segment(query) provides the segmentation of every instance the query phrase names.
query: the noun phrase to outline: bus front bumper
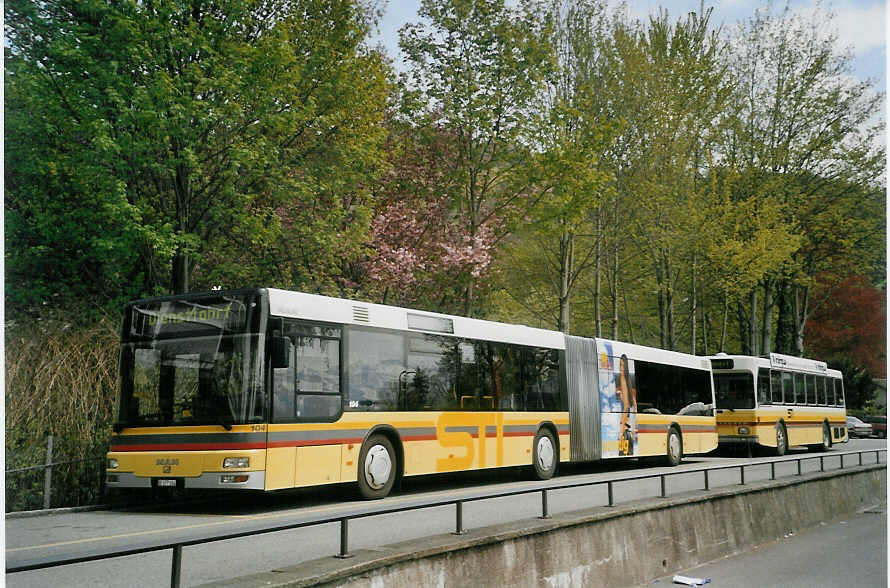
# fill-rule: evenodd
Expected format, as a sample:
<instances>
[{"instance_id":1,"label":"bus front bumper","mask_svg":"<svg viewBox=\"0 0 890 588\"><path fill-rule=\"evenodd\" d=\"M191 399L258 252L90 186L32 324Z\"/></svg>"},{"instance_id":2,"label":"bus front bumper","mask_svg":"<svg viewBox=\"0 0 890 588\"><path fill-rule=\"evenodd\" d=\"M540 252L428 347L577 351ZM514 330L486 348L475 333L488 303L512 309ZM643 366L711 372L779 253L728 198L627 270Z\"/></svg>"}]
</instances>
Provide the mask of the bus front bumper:
<instances>
[{"instance_id":1,"label":"bus front bumper","mask_svg":"<svg viewBox=\"0 0 890 588\"><path fill-rule=\"evenodd\" d=\"M173 487L181 489L232 489L263 490L265 486L265 471L255 471L207 472L195 477L159 476L138 476L132 473L109 470L106 474L106 488L142 488Z\"/></svg>"}]
</instances>

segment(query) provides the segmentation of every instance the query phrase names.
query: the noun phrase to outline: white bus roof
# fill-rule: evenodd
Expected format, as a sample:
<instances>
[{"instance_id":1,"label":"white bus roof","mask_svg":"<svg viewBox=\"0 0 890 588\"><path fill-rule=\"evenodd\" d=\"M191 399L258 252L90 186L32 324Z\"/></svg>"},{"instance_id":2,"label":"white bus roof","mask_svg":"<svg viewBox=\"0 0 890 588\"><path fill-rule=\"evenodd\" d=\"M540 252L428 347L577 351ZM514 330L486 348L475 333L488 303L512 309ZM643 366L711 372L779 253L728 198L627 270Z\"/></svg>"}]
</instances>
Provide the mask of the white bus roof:
<instances>
[{"instance_id":1,"label":"white bus roof","mask_svg":"<svg viewBox=\"0 0 890 588\"><path fill-rule=\"evenodd\" d=\"M822 361L775 353L771 353L769 357L757 357L753 356L721 354L710 356L711 360L729 359L733 361L735 370L754 370L760 367L769 367L801 372L829 375L833 377L842 378L842 372L828 368L826 363ZM715 371L725 371L720 368L714 368Z\"/></svg>"},{"instance_id":2,"label":"white bus roof","mask_svg":"<svg viewBox=\"0 0 890 588\"><path fill-rule=\"evenodd\" d=\"M271 315L306 320L439 334L556 349L565 349L565 338L564 333L520 325L495 322L390 306L270 288L268 292Z\"/></svg>"},{"instance_id":3,"label":"white bus roof","mask_svg":"<svg viewBox=\"0 0 890 588\"><path fill-rule=\"evenodd\" d=\"M603 353L607 348L611 348L612 357L619 357L626 354L630 359L660 363L692 368L710 370L710 359L684 353L611 340L596 338L597 348L597 353Z\"/></svg>"}]
</instances>

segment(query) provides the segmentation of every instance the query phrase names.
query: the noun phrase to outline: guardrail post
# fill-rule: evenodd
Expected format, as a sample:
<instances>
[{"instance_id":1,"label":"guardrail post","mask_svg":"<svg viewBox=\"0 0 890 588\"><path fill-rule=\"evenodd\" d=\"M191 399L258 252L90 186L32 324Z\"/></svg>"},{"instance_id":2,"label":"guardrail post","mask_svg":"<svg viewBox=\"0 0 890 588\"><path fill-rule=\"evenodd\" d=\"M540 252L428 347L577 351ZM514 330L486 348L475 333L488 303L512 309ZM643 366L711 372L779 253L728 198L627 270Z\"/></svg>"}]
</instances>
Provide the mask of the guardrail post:
<instances>
[{"instance_id":1,"label":"guardrail post","mask_svg":"<svg viewBox=\"0 0 890 588\"><path fill-rule=\"evenodd\" d=\"M614 506L613 482L609 481L607 484L608 502L608 506Z\"/></svg>"},{"instance_id":2,"label":"guardrail post","mask_svg":"<svg viewBox=\"0 0 890 588\"><path fill-rule=\"evenodd\" d=\"M667 497L666 490L666 478L665 474L660 476L661 486L661 495L662 499Z\"/></svg>"},{"instance_id":3,"label":"guardrail post","mask_svg":"<svg viewBox=\"0 0 890 588\"><path fill-rule=\"evenodd\" d=\"M181 571L182 549L182 545L175 545L173 548L172 558L171 581L171 588L179 588L181 581Z\"/></svg>"},{"instance_id":4,"label":"guardrail post","mask_svg":"<svg viewBox=\"0 0 890 588\"><path fill-rule=\"evenodd\" d=\"M709 469L708 471L707 469L703 471L704 475L704 490L707 491L709 490Z\"/></svg>"},{"instance_id":5,"label":"guardrail post","mask_svg":"<svg viewBox=\"0 0 890 588\"><path fill-rule=\"evenodd\" d=\"M797 475L800 476L802 475L802 459L798 459L797 462Z\"/></svg>"},{"instance_id":6,"label":"guardrail post","mask_svg":"<svg viewBox=\"0 0 890 588\"><path fill-rule=\"evenodd\" d=\"M840 469L844 469L844 454L840 454Z\"/></svg>"},{"instance_id":7,"label":"guardrail post","mask_svg":"<svg viewBox=\"0 0 890 588\"><path fill-rule=\"evenodd\" d=\"M344 559L352 557L348 550L348 519L340 519L340 553L334 557Z\"/></svg>"},{"instance_id":8,"label":"guardrail post","mask_svg":"<svg viewBox=\"0 0 890 588\"><path fill-rule=\"evenodd\" d=\"M875 453L876 459L876 463L880 464L880 450L876 450Z\"/></svg>"},{"instance_id":9,"label":"guardrail post","mask_svg":"<svg viewBox=\"0 0 890 588\"><path fill-rule=\"evenodd\" d=\"M858 454L859 467L863 465L862 457L862 453L861 450Z\"/></svg>"},{"instance_id":10,"label":"guardrail post","mask_svg":"<svg viewBox=\"0 0 890 588\"><path fill-rule=\"evenodd\" d=\"M740 469L740 485L745 485L745 466L741 464Z\"/></svg>"},{"instance_id":11,"label":"guardrail post","mask_svg":"<svg viewBox=\"0 0 890 588\"><path fill-rule=\"evenodd\" d=\"M824 456L820 456L819 458L820 464L820 471L822 472L826 471L824 469Z\"/></svg>"},{"instance_id":12,"label":"guardrail post","mask_svg":"<svg viewBox=\"0 0 890 588\"><path fill-rule=\"evenodd\" d=\"M47 439L47 447L45 463L44 495L43 509L50 509L51 497L52 462L53 444L53 435L49 435Z\"/></svg>"},{"instance_id":13,"label":"guardrail post","mask_svg":"<svg viewBox=\"0 0 890 588\"><path fill-rule=\"evenodd\" d=\"M776 479L775 468L775 462L771 462L770 464L771 474L771 480L775 480Z\"/></svg>"},{"instance_id":14,"label":"guardrail post","mask_svg":"<svg viewBox=\"0 0 890 588\"><path fill-rule=\"evenodd\" d=\"M542 492L542 514L541 519L550 519L551 517L549 513L548 504L548 492L545 488Z\"/></svg>"},{"instance_id":15,"label":"guardrail post","mask_svg":"<svg viewBox=\"0 0 890 588\"><path fill-rule=\"evenodd\" d=\"M465 533L463 526L462 501L456 501L455 505L456 507L456 522L455 531L452 533L456 535L461 535Z\"/></svg>"}]
</instances>

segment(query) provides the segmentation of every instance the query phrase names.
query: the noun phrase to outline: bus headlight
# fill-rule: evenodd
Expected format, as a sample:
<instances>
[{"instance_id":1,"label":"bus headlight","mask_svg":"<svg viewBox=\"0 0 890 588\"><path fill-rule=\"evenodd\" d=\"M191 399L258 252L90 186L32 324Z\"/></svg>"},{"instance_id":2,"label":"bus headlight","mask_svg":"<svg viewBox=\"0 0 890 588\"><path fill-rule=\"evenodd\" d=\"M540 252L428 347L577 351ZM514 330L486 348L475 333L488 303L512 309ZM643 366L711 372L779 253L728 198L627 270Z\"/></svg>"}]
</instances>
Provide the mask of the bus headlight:
<instances>
[{"instance_id":1,"label":"bus headlight","mask_svg":"<svg viewBox=\"0 0 890 588\"><path fill-rule=\"evenodd\" d=\"M107 469L117 469L119 466L118 460L114 458L109 458L107 461Z\"/></svg>"},{"instance_id":2,"label":"bus headlight","mask_svg":"<svg viewBox=\"0 0 890 588\"><path fill-rule=\"evenodd\" d=\"M223 469L241 468L245 468L249 467L249 457L228 457L224 458L223 465Z\"/></svg>"},{"instance_id":3,"label":"bus headlight","mask_svg":"<svg viewBox=\"0 0 890 588\"><path fill-rule=\"evenodd\" d=\"M738 434L743 435L747 435L751 432L750 431L749 427L745 426L740 426L742 427L738 427Z\"/></svg>"}]
</instances>

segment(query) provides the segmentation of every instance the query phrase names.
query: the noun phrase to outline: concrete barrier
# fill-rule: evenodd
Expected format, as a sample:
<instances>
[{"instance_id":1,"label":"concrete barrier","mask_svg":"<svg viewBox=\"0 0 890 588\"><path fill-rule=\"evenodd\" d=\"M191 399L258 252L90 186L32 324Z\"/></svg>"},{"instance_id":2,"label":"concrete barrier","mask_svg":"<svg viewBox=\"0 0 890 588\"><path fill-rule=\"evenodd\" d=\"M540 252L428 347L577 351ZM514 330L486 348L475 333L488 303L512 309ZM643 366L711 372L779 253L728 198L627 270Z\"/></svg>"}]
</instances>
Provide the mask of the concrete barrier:
<instances>
[{"instance_id":1,"label":"concrete barrier","mask_svg":"<svg viewBox=\"0 0 890 588\"><path fill-rule=\"evenodd\" d=\"M548 520L537 519L472 530L463 536L443 535L355 552L352 559L326 558L271 572L204 585L208 587L297 587L312 586L385 587L506 585L513 586L635 586L682 569L753 548L822 522L845 516L886 500L886 463L683 494L557 515Z\"/></svg>"}]
</instances>

